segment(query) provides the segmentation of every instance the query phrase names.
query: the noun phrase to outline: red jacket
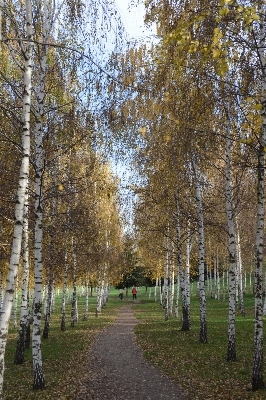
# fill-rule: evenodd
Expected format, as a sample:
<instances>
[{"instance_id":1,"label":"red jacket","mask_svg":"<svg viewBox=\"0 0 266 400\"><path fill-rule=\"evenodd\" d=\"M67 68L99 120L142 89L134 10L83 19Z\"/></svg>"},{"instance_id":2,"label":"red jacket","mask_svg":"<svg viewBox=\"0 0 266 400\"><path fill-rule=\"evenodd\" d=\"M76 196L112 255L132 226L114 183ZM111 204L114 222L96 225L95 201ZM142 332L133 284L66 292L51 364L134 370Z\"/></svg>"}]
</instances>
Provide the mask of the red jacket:
<instances>
[{"instance_id":1,"label":"red jacket","mask_svg":"<svg viewBox=\"0 0 266 400\"><path fill-rule=\"evenodd\" d=\"M133 288L132 291L133 294L137 294L137 289L135 288Z\"/></svg>"}]
</instances>

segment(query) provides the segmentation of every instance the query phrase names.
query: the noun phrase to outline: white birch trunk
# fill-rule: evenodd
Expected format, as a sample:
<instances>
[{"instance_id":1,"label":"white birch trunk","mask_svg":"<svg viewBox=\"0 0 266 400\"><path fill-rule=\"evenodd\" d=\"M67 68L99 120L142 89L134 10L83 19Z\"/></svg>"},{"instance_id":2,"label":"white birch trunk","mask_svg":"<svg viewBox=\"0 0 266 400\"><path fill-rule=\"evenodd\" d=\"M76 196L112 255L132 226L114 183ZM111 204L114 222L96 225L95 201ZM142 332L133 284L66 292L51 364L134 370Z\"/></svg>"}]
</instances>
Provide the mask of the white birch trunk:
<instances>
[{"instance_id":1,"label":"white birch trunk","mask_svg":"<svg viewBox=\"0 0 266 400\"><path fill-rule=\"evenodd\" d=\"M46 286L44 285L42 292L42 301L44 304L44 313L45 315L45 310L46 306L45 301L46 303Z\"/></svg>"},{"instance_id":2,"label":"white birch trunk","mask_svg":"<svg viewBox=\"0 0 266 400\"><path fill-rule=\"evenodd\" d=\"M263 333L262 286L262 272L264 240L264 150L263 148L259 150L258 160L258 194L257 217L256 246L256 260L254 278L255 302L255 312L254 335L254 353L253 360L252 383L253 390L264 388L263 373ZM261 142L266 144L266 137ZM266 125L261 129L266 131Z\"/></svg>"},{"instance_id":3,"label":"white birch trunk","mask_svg":"<svg viewBox=\"0 0 266 400\"><path fill-rule=\"evenodd\" d=\"M85 292L86 299L85 302L85 307L83 319L84 321L88 319L89 305L89 286L88 282L89 278L86 279L85 289L86 287Z\"/></svg>"},{"instance_id":4,"label":"white birch trunk","mask_svg":"<svg viewBox=\"0 0 266 400\"><path fill-rule=\"evenodd\" d=\"M98 312L101 312L102 306L103 308L104 292L104 279L102 279L100 287L100 296L99 301L100 311Z\"/></svg>"},{"instance_id":5,"label":"white birch trunk","mask_svg":"<svg viewBox=\"0 0 266 400\"><path fill-rule=\"evenodd\" d=\"M161 279L160 277L159 284L159 289L160 293L159 291L160 295L160 304L162 307L163 303L163 298L162 283Z\"/></svg>"},{"instance_id":6,"label":"white birch trunk","mask_svg":"<svg viewBox=\"0 0 266 400\"><path fill-rule=\"evenodd\" d=\"M212 298L213 297L212 286L212 275L211 264L210 267L209 273L210 287L210 297Z\"/></svg>"},{"instance_id":7,"label":"white birch trunk","mask_svg":"<svg viewBox=\"0 0 266 400\"><path fill-rule=\"evenodd\" d=\"M169 280L169 316L172 316L173 312L173 299L174 295L173 284L174 277L173 275L174 273L172 259L171 259L170 263Z\"/></svg>"},{"instance_id":8,"label":"white birch trunk","mask_svg":"<svg viewBox=\"0 0 266 400\"><path fill-rule=\"evenodd\" d=\"M196 197L198 216L198 242L199 250L198 248L199 260L199 284L200 306L200 343L207 343L208 341L207 335L206 312L206 300L205 287L204 266L205 262L204 247L204 232L203 213L202 200L200 184L198 176L197 165L196 167L195 162L193 162L194 175L195 179L195 187Z\"/></svg>"},{"instance_id":9,"label":"white birch trunk","mask_svg":"<svg viewBox=\"0 0 266 400\"><path fill-rule=\"evenodd\" d=\"M183 271L182 264L182 251L181 238L180 215L180 211L177 191L175 192L176 208L176 224L177 246L177 265L179 277L180 289L181 293L182 309L182 326L181 330L183 331L187 331L190 329L189 314L187 299L187 294L185 282L186 280L186 270Z\"/></svg>"},{"instance_id":10,"label":"white birch trunk","mask_svg":"<svg viewBox=\"0 0 266 400\"><path fill-rule=\"evenodd\" d=\"M164 274L164 315L165 321L168 321L169 317L168 297L168 284L169 266L169 257L168 240L168 236L166 239L166 253L165 257ZM168 235L168 230L167 233Z\"/></svg>"},{"instance_id":11,"label":"white birch trunk","mask_svg":"<svg viewBox=\"0 0 266 400\"><path fill-rule=\"evenodd\" d=\"M30 327L31 323L30 304L30 296L29 291L28 289L27 300L27 313L26 324L25 341L25 347L26 349L30 349L30 337L31 331Z\"/></svg>"},{"instance_id":12,"label":"white birch trunk","mask_svg":"<svg viewBox=\"0 0 266 400\"><path fill-rule=\"evenodd\" d=\"M42 363L41 340L41 327L42 305L42 232L42 212L41 197L38 196L36 201L35 210L36 214L35 233L34 263L34 301L33 316L32 339L32 346L33 368L33 378L34 380L33 385L34 389L41 389L45 387L45 382L43 368ZM38 185L37 188L41 188Z\"/></svg>"},{"instance_id":13,"label":"white birch trunk","mask_svg":"<svg viewBox=\"0 0 266 400\"><path fill-rule=\"evenodd\" d=\"M48 295L49 291L48 286L47 284L47 290L45 290L45 291L42 295L42 301L44 305L43 309L43 313L44 317L46 317L47 309L48 301L48 297L49 293Z\"/></svg>"},{"instance_id":14,"label":"white birch trunk","mask_svg":"<svg viewBox=\"0 0 266 400\"><path fill-rule=\"evenodd\" d=\"M98 271L97 289L97 294L96 307L95 316L98 317L98 315L101 311L102 302L101 295L102 291L101 290L101 283L100 268Z\"/></svg>"},{"instance_id":15,"label":"white birch trunk","mask_svg":"<svg viewBox=\"0 0 266 400\"><path fill-rule=\"evenodd\" d=\"M30 120L31 98L32 55L32 13L30 0L25 0L26 11L27 31L27 42L25 51L24 76L23 102L22 119L23 125L21 139L22 156L15 209L14 230L9 268L8 273L4 298L0 318L0 399L3 398L4 360L5 351L8 332L9 321L11 313L15 285L20 257L22 240L23 218L23 212L26 192L28 183L29 171L30 145Z\"/></svg>"},{"instance_id":16,"label":"white birch trunk","mask_svg":"<svg viewBox=\"0 0 266 400\"><path fill-rule=\"evenodd\" d=\"M264 279L264 303L263 312L263 316L265 316L266 314L266 274L265 272Z\"/></svg>"},{"instance_id":17,"label":"white birch trunk","mask_svg":"<svg viewBox=\"0 0 266 400\"><path fill-rule=\"evenodd\" d=\"M222 284L223 298L223 302L225 302L225 273L223 269L222 280Z\"/></svg>"},{"instance_id":18,"label":"white birch trunk","mask_svg":"<svg viewBox=\"0 0 266 400\"><path fill-rule=\"evenodd\" d=\"M55 311L55 296L54 281L52 284L52 292L51 307L51 313L54 313Z\"/></svg>"},{"instance_id":19,"label":"white birch trunk","mask_svg":"<svg viewBox=\"0 0 266 400\"><path fill-rule=\"evenodd\" d=\"M236 294L235 275L236 264L235 261L235 238L232 205L231 173L231 129L229 117L229 104L227 104L226 119L226 169L225 173L226 181L226 209L228 229L229 239L228 249L229 251L229 298L228 321L228 334L227 357L227 361L235 361L236 359L235 327Z\"/></svg>"},{"instance_id":20,"label":"white birch trunk","mask_svg":"<svg viewBox=\"0 0 266 400\"><path fill-rule=\"evenodd\" d=\"M217 250L216 265L217 281L217 298L219 302L220 300L220 281L219 266L219 261L218 248Z\"/></svg>"},{"instance_id":21,"label":"white birch trunk","mask_svg":"<svg viewBox=\"0 0 266 400\"><path fill-rule=\"evenodd\" d=\"M237 241L235 237L235 295L236 309L238 308L239 302L239 269L238 258Z\"/></svg>"},{"instance_id":22,"label":"white birch trunk","mask_svg":"<svg viewBox=\"0 0 266 400\"><path fill-rule=\"evenodd\" d=\"M53 169L52 173L53 177L52 201L52 206L50 222L50 227L49 232L50 236L49 251L50 256L47 261L46 265L48 284L48 289L47 302L45 310L46 310L45 315L45 322L43 332L43 338L47 340L49 335L50 321L50 316L54 309L54 280L53 263L53 259L52 255L54 250L55 230L54 224L56 205L56 195L57 179L56 170L57 166L55 163Z\"/></svg>"},{"instance_id":23,"label":"white birch trunk","mask_svg":"<svg viewBox=\"0 0 266 400\"><path fill-rule=\"evenodd\" d=\"M77 300L77 293L76 274L76 267L77 263L76 258L76 252L74 240L73 238L73 291L72 300L71 319L71 327L74 327L75 323L79 322L78 321L78 317Z\"/></svg>"},{"instance_id":24,"label":"white birch trunk","mask_svg":"<svg viewBox=\"0 0 266 400\"><path fill-rule=\"evenodd\" d=\"M242 265L241 246L239 228L237 218L236 219L236 227L237 231L236 240L236 249L237 259L238 279L238 286L239 290L238 290L240 302L240 307L242 317L243 316L245 316L244 300L243 291L243 280Z\"/></svg>"},{"instance_id":25,"label":"white birch trunk","mask_svg":"<svg viewBox=\"0 0 266 400\"><path fill-rule=\"evenodd\" d=\"M14 301L13 308L13 324L15 330L17 327L17 314L18 298L18 277L17 277L15 285Z\"/></svg>"},{"instance_id":26,"label":"white birch trunk","mask_svg":"<svg viewBox=\"0 0 266 400\"><path fill-rule=\"evenodd\" d=\"M103 284L102 289L103 296L102 305L104 307L106 306L107 300L108 286L105 284Z\"/></svg>"},{"instance_id":27,"label":"white birch trunk","mask_svg":"<svg viewBox=\"0 0 266 400\"><path fill-rule=\"evenodd\" d=\"M266 74L265 51L266 42L265 38L266 32L265 26L266 10L265 2L259 1L258 5L258 9L261 10L260 15L260 39L258 44L258 48L260 63L262 70L262 77L261 81L262 91L261 99L262 109L261 113L262 119L259 141L257 169L258 176L257 187L257 205L256 238L255 269L254 274L255 306L254 337L254 351L253 360L252 383L252 389L257 390L265 387L263 379L263 304L262 300L263 264L264 236L265 201L265 159L266 137Z\"/></svg>"},{"instance_id":28,"label":"white birch trunk","mask_svg":"<svg viewBox=\"0 0 266 400\"><path fill-rule=\"evenodd\" d=\"M42 262L43 212L43 196L42 192L43 176L43 128L44 106L45 84L45 79L47 67L47 45L43 44L40 48L40 70L38 78L39 82L36 93L37 99L36 121L35 138L35 219L35 241L34 258L35 262L34 269L35 276L34 285L34 309L33 318L32 341L33 371L33 389L43 389L45 386L45 381L42 363L41 340L41 325L42 303L42 298L41 294L42 288L42 271L43 267ZM40 9L40 23L42 27L42 33L43 43L47 43L50 29L49 22L47 0L38 1Z\"/></svg>"},{"instance_id":29,"label":"white birch trunk","mask_svg":"<svg viewBox=\"0 0 266 400\"><path fill-rule=\"evenodd\" d=\"M179 269L179 265L178 263L177 270L177 274L176 291L176 295L175 306L174 317L177 318L178 318L179 312L179 299L180 283L180 276Z\"/></svg>"},{"instance_id":30,"label":"white birch trunk","mask_svg":"<svg viewBox=\"0 0 266 400\"><path fill-rule=\"evenodd\" d=\"M0 312L2 307L3 301L3 273L4 272L0 271Z\"/></svg>"},{"instance_id":31,"label":"white birch trunk","mask_svg":"<svg viewBox=\"0 0 266 400\"><path fill-rule=\"evenodd\" d=\"M214 258L214 298L217 299L217 265L215 255Z\"/></svg>"},{"instance_id":32,"label":"white birch trunk","mask_svg":"<svg viewBox=\"0 0 266 400\"><path fill-rule=\"evenodd\" d=\"M51 307L52 301L53 287L53 283L50 275L47 289L48 287L47 294L45 308L45 322L43 332L43 337L44 339L48 339L49 333L50 319Z\"/></svg>"},{"instance_id":33,"label":"white birch trunk","mask_svg":"<svg viewBox=\"0 0 266 400\"><path fill-rule=\"evenodd\" d=\"M210 298L210 286L209 271L209 264L207 261L206 266L206 270L207 286L208 295Z\"/></svg>"},{"instance_id":34,"label":"white birch trunk","mask_svg":"<svg viewBox=\"0 0 266 400\"><path fill-rule=\"evenodd\" d=\"M22 285L21 301L20 312L20 324L17 342L16 351L14 362L16 364L22 364L24 361L24 355L26 340L26 333L28 313L28 294L29 272L29 245L28 222L28 190L26 193L24 208L23 229L23 262Z\"/></svg>"},{"instance_id":35,"label":"white birch trunk","mask_svg":"<svg viewBox=\"0 0 266 400\"><path fill-rule=\"evenodd\" d=\"M156 278L156 281L154 293L154 301L157 302L157 297L158 283L158 278Z\"/></svg>"},{"instance_id":36,"label":"white birch trunk","mask_svg":"<svg viewBox=\"0 0 266 400\"><path fill-rule=\"evenodd\" d=\"M190 225L190 221L188 220L187 226L187 230L186 249L186 260L185 279L185 284L186 298L188 317L187 316L189 325L191 325L190 312L190 295L191 297L190 290L190 264L191 244L191 240Z\"/></svg>"},{"instance_id":37,"label":"white birch trunk","mask_svg":"<svg viewBox=\"0 0 266 400\"><path fill-rule=\"evenodd\" d=\"M62 300L61 307L61 331L65 331L66 329L66 302L69 302L69 291L67 287L68 267L68 248L67 250L68 242L68 233L66 233L65 238L65 255L64 259L63 276ZM69 220L69 206L67 209L67 223Z\"/></svg>"},{"instance_id":38,"label":"white birch trunk","mask_svg":"<svg viewBox=\"0 0 266 400\"><path fill-rule=\"evenodd\" d=\"M2 20L3 14L4 0L0 0L0 52L2 49L2 38L3 40L2 33Z\"/></svg>"},{"instance_id":39,"label":"white birch trunk","mask_svg":"<svg viewBox=\"0 0 266 400\"><path fill-rule=\"evenodd\" d=\"M66 303L67 285L67 274L68 270L67 249L65 252L64 275L63 282L62 296L61 315L61 331L65 331L66 329Z\"/></svg>"}]
</instances>

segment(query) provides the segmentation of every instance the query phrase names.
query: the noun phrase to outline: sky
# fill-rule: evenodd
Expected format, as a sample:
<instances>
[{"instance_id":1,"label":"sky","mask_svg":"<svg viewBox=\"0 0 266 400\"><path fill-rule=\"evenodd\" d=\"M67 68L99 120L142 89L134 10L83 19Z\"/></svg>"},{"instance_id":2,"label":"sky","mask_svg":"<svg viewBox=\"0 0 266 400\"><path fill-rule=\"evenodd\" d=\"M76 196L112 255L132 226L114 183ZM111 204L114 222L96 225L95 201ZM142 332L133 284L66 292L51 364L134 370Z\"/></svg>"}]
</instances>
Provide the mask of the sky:
<instances>
[{"instance_id":1,"label":"sky","mask_svg":"<svg viewBox=\"0 0 266 400\"><path fill-rule=\"evenodd\" d=\"M129 6L130 0L115 0L117 7L120 12L126 29L128 33L130 38L137 38L141 36L147 36L152 33L155 33L153 29L148 29L144 26L144 22L145 10L144 4L140 4L137 6L131 7L129 12Z\"/></svg>"},{"instance_id":2,"label":"sky","mask_svg":"<svg viewBox=\"0 0 266 400\"><path fill-rule=\"evenodd\" d=\"M138 41L139 38L147 37L147 41L149 41L149 36L155 34L155 28L147 28L144 26L145 8L143 3L133 7L128 5L133 1L131 0L115 0L117 8L121 15L122 20L129 37L131 39ZM133 208L134 196L130 190L126 188L132 178L132 165L127 165L127 162L123 163L124 162L120 161L114 164L114 172L120 177L121 181L121 193L123 200L123 204L122 208L127 217L127 223L125 227L124 225L125 230L132 228L133 218Z\"/></svg>"}]
</instances>

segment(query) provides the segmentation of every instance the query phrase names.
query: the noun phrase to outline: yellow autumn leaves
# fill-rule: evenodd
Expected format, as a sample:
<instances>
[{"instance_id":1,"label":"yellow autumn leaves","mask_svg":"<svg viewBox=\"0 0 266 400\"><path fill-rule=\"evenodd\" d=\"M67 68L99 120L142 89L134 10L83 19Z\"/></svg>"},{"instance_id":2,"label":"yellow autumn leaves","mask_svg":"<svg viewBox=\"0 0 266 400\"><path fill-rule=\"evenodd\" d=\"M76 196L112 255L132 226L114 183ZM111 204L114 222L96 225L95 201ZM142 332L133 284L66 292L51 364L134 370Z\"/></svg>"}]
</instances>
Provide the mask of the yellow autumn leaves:
<instances>
[{"instance_id":1,"label":"yellow autumn leaves","mask_svg":"<svg viewBox=\"0 0 266 400\"><path fill-rule=\"evenodd\" d=\"M263 119L261 115L261 111L263 107L261 103L251 96L249 96L240 104L243 114L243 122L241 125L241 130L243 135L244 133L246 137L239 140L238 144L252 145L254 139L259 133Z\"/></svg>"},{"instance_id":2,"label":"yellow autumn leaves","mask_svg":"<svg viewBox=\"0 0 266 400\"><path fill-rule=\"evenodd\" d=\"M254 6L248 5L245 7L241 5L235 4L235 0L221 0L219 4L220 8L219 13L219 17L216 18L216 22L220 22L221 18L226 16L230 13L231 9L234 13L234 18L237 20L241 19L246 27L247 30L253 22L259 21L260 18L258 13L257 12L256 4L252 5ZM234 7L229 7L230 5L234 5Z\"/></svg>"},{"instance_id":3,"label":"yellow autumn leaves","mask_svg":"<svg viewBox=\"0 0 266 400\"><path fill-rule=\"evenodd\" d=\"M138 131L141 134L144 139L145 136L147 131L147 127L145 126L138 128L137 132ZM171 141L172 137L171 135L167 134L164 137L164 141L167 142ZM140 151L140 146L137 146L136 149L136 151ZM176 120L174 120L177 122L180 122Z\"/></svg>"}]
</instances>

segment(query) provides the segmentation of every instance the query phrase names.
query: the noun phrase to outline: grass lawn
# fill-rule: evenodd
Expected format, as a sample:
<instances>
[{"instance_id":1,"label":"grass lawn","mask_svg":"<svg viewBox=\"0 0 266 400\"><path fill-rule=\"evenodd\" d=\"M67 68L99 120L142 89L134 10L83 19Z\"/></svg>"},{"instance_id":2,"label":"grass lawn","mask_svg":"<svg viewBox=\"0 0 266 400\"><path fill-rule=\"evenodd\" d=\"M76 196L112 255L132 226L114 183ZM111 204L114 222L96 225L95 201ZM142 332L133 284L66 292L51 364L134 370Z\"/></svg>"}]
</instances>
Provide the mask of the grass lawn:
<instances>
[{"instance_id":1,"label":"grass lawn","mask_svg":"<svg viewBox=\"0 0 266 400\"><path fill-rule=\"evenodd\" d=\"M192 326L189 332L180 331L181 325L180 318L171 317L168 322L164 322L164 312L159 302L155 303L153 297L153 290L151 297L145 294L145 289L139 289L137 302L133 302L130 295L127 302L134 305L134 311L140 322L135 329L138 341L144 350L145 357L160 368L163 372L177 381L189 394L191 399L211 400L220 399L266 399L266 390L255 393L251 392L251 377L253 357L253 329L254 301L252 293L245 294L246 317L241 317L239 309L237 313L236 329L237 333L237 361L233 363L226 362L227 344L227 319L228 299L224 302L213 299L207 298L207 323L209 344L199 344L199 298L193 293L191 300L191 314ZM85 297L81 297L78 302L80 321L74 328L70 328L70 319L71 305L67 304L67 329L64 333L60 331L60 318L61 300L59 296L56 300L56 309L51 318L49 339L42 340L43 363L46 381L46 389L40 392L32 390L32 373L31 350L26 350L25 365L14 365L14 360L17 332L10 322L10 331L6 353L6 365L4 389L4 399L31 400L44 399L75 399L76 386L84 375L88 361L88 349L96 333L107 325L113 322L120 307L126 304L126 300L121 302L118 298L118 291L112 288L107 305L103 309L99 317L95 319L95 310L96 296L90 297L89 316L88 321L82 321L85 302Z\"/></svg>"},{"instance_id":2,"label":"grass lawn","mask_svg":"<svg viewBox=\"0 0 266 400\"><path fill-rule=\"evenodd\" d=\"M228 299L224 302L213 299L207 297L207 316L208 344L199 344L199 298L193 293L191 300L191 316L192 326L189 332L180 331L181 325L180 318L171 317L168 322L164 322L164 312L159 303L155 304L152 298L142 297L144 304L134 306L135 313L140 322L136 328L137 339L144 351L145 357L160 368L164 373L173 378L189 393L191 399L266 399L266 391L260 391L255 393L251 392L251 377L253 360L254 298L252 294L247 293L244 300L245 304L246 316L242 317L239 310L237 311L236 330L236 340L237 362L226 362L227 346Z\"/></svg>"},{"instance_id":3,"label":"grass lawn","mask_svg":"<svg viewBox=\"0 0 266 400\"><path fill-rule=\"evenodd\" d=\"M71 304L67 304L67 324L65 332L61 332L60 328L61 322L61 298L57 296L55 306L55 312L51 315L50 332L48 339L42 339L42 346L43 362L46 384L46 388L42 391L32 391L32 385L33 381L31 349L25 351L25 363L22 365L14 365L14 359L17 336L17 331L12 327L13 323L11 320L5 360L6 364L4 386L4 399L28 400L63 399L75 399L75 393L78 380L83 378L88 361L88 355L87 351L91 343L96 332L103 329L106 325L113 322L119 309L125 303L118 300L118 291L113 288L106 306L102 308L102 312L96 319L95 314L96 295L93 291L93 297L89 297L89 317L87 321L82 321L85 304L85 297L81 297L78 301L79 317L79 323L73 328L70 327Z\"/></svg>"}]
</instances>

